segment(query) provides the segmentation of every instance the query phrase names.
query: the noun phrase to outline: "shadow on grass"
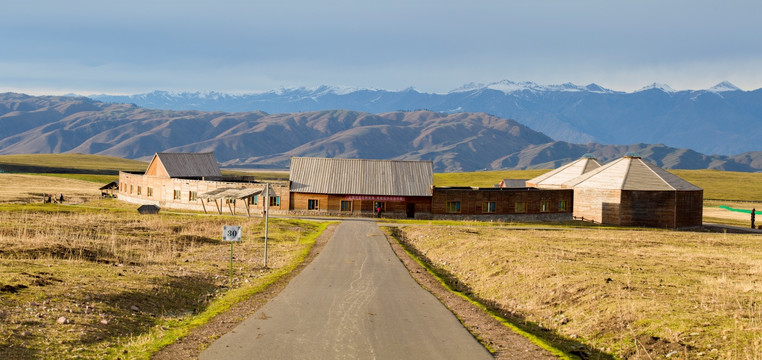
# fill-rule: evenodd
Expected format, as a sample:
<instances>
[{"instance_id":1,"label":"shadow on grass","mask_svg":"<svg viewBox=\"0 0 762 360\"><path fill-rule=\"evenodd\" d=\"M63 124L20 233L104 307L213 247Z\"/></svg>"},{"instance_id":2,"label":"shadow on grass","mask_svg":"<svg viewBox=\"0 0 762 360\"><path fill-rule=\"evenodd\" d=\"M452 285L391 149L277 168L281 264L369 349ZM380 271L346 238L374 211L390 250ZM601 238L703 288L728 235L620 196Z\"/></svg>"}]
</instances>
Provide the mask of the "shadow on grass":
<instances>
[{"instance_id":1,"label":"shadow on grass","mask_svg":"<svg viewBox=\"0 0 762 360\"><path fill-rule=\"evenodd\" d=\"M565 337L550 329L543 327L520 316L501 308L500 304L494 301L481 298L474 293L470 287L459 281L455 275L436 265L428 258L407 242L403 232L397 228L392 228L391 233L407 251L416 257L447 284L451 289L464 295L473 301L481 304L489 310L503 318L516 327L541 339L555 348L560 350L569 355L583 359L596 359L615 360L614 356L590 347L576 340Z\"/></svg>"},{"instance_id":2,"label":"shadow on grass","mask_svg":"<svg viewBox=\"0 0 762 360\"><path fill-rule=\"evenodd\" d=\"M192 316L204 311L209 304L217 287L212 281L203 277L195 276L169 276L158 280L150 287L143 291L125 291L106 295L92 294L94 303L103 303L105 308L98 311L105 313L108 324L97 322L91 326L96 330L85 334L71 343L73 344L90 344L122 338L129 338L146 334L156 325L160 325L169 320L189 320Z\"/></svg>"}]
</instances>

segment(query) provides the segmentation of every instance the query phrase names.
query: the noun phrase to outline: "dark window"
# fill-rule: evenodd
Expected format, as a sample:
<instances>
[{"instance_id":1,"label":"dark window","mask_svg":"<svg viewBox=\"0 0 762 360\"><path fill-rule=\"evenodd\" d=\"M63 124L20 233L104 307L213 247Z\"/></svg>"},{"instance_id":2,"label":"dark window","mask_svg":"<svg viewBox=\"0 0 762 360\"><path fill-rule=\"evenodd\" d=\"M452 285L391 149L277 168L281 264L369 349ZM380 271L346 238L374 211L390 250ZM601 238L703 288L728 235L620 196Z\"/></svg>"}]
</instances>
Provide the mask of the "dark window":
<instances>
[{"instance_id":1,"label":"dark window","mask_svg":"<svg viewBox=\"0 0 762 360\"><path fill-rule=\"evenodd\" d=\"M562 200L558 202L558 211L566 211L567 209L567 202L564 200Z\"/></svg>"},{"instance_id":2,"label":"dark window","mask_svg":"<svg viewBox=\"0 0 762 360\"><path fill-rule=\"evenodd\" d=\"M280 197L278 196L274 197L270 197L270 206L280 206Z\"/></svg>"},{"instance_id":3,"label":"dark window","mask_svg":"<svg viewBox=\"0 0 762 360\"><path fill-rule=\"evenodd\" d=\"M173 197L174 200L180 200L181 198L181 190L174 190Z\"/></svg>"},{"instance_id":4,"label":"dark window","mask_svg":"<svg viewBox=\"0 0 762 360\"><path fill-rule=\"evenodd\" d=\"M195 191L190 191L189 194L189 201L196 201L197 199L197 192Z\"/></svg>"},{"instance_id":5,"label":"dark window","mask_svg":"<svg viewBox=\"0 0 762 360\"><path fill-rule=\"evenodd\" d=\"M319 201L315 199L308 199L308 210L318 210L319 208Z\"/></svg>"},{"instance_id":6,"label":"dark window","mask_svg":"<svg viewBox=\"0 0 762 360\"><path fill-rule=\"evenodd\" d=\"M515 202L515 213L526 213L527 211L526 206L526 202Z\"/></svg>"},{"instance_id":7,"label":"dark window","mask_svg":"<svg viewBox=\"0 0 762 360\"><path fill-rule=\"evenodd\" d=\"M341 211L352 211L352 202L350 201L341 201Z\"/></svg>"},{"instance_id":8,"label":"dark window","mask_svg":"<svg viewBox=\"0 0 762 360\"><path fill-rule=\"evenodd\" d=\"M548 200L542 200L540 203L540 212L550 212L550 201Z\"/></svg>"},{"instance_id":9,"label":"dark window","mask_svg":"<svg viewBox=\"0 0 762 360\"><path fill-rule=\"evenodd\" d=\"M460 213L461 209L460 208L461 201L451 201L446 203L446 212L451 213Z\"/></svg>"},{"instance_id":10,"label":"dark window","mask_svg":"<svg viewBox=\"0 0 762 360\"><path fill-rule=\"evenodd\" d=\"M496 209L496 203L494 202L484 202L482 205L482 212L485 213L495 213Z\"/></svg>"}]
</instances>

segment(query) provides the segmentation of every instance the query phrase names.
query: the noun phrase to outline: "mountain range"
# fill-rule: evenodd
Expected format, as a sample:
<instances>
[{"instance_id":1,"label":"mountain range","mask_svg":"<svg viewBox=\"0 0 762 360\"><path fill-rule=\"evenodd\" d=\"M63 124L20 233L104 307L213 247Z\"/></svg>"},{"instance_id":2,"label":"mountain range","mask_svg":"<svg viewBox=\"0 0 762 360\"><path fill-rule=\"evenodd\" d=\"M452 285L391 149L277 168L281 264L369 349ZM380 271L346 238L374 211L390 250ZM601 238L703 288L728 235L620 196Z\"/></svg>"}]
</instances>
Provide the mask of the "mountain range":
<instances>
[{"instance_id":1,"label":"mountain range","mask_svg":"<svg viewBox=\"0 0 762 360\"><path fill-rule=\"evenodd\" d=\"M685 148L681 149L658 144L606 145L594 143L578 144L556 140L513 120L483 113L458 112L448 113L423 110L373 113L345 110L331 110L270 114L261 111L237 112L150 109L131 104L107 103L83 97L34 96L12 93L0 93L0 154L43 153L78 153L108 155L126 158L148 160L155 152L196 152L213 151L223 167L287 168L290 156L311 156L379 159L432 160L435 171L468 171L498 169L553 168L590 152L605 162L629 152L638 152L645 158L665 168L697 169L706 168L739 171L757 171L762 169L762 152L749 152L734 156L706 155Z\"/></svg>"},{"instance_id":2,"label":"mountain range","mask_svg":"<svg viewBox=\"0 0 762 360\"><path fill-rule=\"evenodd\" d=\"M627 144L634 143L666 144L678 148L688 148L707 154L731 155L762 149L759 144L762 137L762 89L744 91L728 82L723 82L709 89L676 91L667 85L653 84L633 92L614 91L595 84L581 86L570 83L546 86L528 82L504 81L487 84L468 84L446 93L425 93L411 88L400 91L343 88L323 86L315 89L299 88L248 94L204 93L173 93L160 91L128 96L92 95L92 99L116 103L133 103L142 107L172 110L195 110L237 112L262 111L269 113L286 113L340 109L377 113L418 110L423 109L451 114L461 112L482 112L519 122L556 140L577 143Z\"/></svg>"}]
</instances>

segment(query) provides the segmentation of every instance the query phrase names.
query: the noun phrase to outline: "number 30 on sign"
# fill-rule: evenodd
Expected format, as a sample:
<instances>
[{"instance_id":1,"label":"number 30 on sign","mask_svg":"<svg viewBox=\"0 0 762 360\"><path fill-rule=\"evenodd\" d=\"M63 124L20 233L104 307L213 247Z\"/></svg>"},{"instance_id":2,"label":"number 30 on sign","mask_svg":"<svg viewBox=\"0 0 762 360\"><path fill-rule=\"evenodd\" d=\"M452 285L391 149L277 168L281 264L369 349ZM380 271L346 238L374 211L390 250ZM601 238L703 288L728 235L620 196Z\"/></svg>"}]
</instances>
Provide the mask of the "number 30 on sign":
<instances>
[{"instance_id":1,"label":"number 30 on sign","mask_svg":"<svg viewBox=\"0 0 762 360\"><path fill-rule=\"evenodd\" d=\"M223 228L223 241L237 241L235 242L241 241L241 226L236 226L224 225Z\"/></svg>"}]
</instances>

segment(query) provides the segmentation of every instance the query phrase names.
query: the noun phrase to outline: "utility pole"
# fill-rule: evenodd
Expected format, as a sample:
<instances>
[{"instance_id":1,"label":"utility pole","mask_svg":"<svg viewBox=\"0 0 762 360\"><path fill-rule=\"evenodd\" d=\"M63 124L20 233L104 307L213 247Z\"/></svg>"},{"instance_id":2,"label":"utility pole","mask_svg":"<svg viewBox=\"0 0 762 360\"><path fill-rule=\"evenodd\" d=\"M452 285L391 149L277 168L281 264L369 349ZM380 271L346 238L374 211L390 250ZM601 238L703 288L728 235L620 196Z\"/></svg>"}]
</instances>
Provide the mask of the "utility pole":
<instances>
[{"instance_id":1,"label":"utility pole","mask_svg":"<svg viewBox=\"0 0 762 360\"><path fill-rule=\"evenodd\" d=\"M266 182L265 187L265 197L264 201L265 223L264 247L264 267L267 268L267 245L268 241L269 219L269 213L270 191L270 184Z\"/></svg>"}]
</instances>

